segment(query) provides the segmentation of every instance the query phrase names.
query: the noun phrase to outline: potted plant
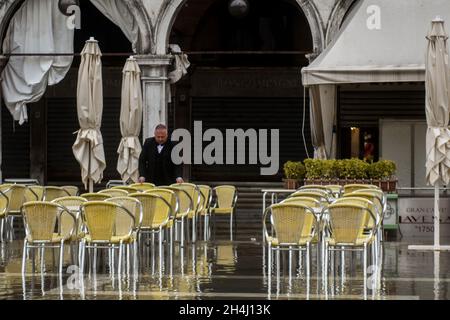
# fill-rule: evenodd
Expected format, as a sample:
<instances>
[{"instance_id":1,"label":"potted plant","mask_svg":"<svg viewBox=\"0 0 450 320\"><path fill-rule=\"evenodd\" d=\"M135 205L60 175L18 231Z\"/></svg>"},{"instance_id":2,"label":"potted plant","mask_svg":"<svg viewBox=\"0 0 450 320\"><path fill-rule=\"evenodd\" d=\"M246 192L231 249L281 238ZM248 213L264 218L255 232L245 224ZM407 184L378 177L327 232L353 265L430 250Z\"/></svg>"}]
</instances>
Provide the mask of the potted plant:
<instances>
[{"instance_id":1,"label":"potted plant","mask_svg":"<svg viewBox=\"0 0 450 320\"><path fill-rule=\"evenodd\" d=\"M296 189L299 187L300 181L304 178L305 174L305 167L302 162L299 162L289 161L285 163L283 168L284 172L285 179L282 180L285 182L285 188L288 189Z\"/></svg>"},{"instance_id":2,"label":"potted plant","mask_svg":"<svg viewBox=\"0 0 450 320\"><path fill-rule=\"evenodd\" d=\"M381 160L378 162L370 164L368 172L373 184L377 185L385 191L389 192L393 192L396 190L396 186L397 180L395 176L396 168L396 163L390 160Z\"/></svg>"},{"instance_id":3,"label":"potted plant","mask_svg":"<svg viewBox=\"0 0 450 320\"><path fill-rule=\"evenodd\" d=\"M323 164L323 160L315 159L307 159L304 161L306 173L305 174L305 184L322 184L322 180Z\"/></svg>"}]
</instances>

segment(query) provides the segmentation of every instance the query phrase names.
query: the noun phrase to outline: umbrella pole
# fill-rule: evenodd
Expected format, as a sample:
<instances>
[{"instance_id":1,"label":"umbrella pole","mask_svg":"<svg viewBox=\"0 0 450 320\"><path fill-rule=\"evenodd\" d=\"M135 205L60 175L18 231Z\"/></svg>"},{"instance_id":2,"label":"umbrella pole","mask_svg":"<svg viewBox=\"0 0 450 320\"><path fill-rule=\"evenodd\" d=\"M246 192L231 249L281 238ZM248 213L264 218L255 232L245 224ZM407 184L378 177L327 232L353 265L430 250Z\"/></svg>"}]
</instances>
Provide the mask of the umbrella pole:
<instances>
[{"instance_id":1,"label":"umbrella pole","mask_svg":"<svg viewBox=\"0 0 450 320\"><path fill-rule=\"evenodd\" d=\"M93 193L94 191L94 186L93 179L91 179L91 141L89 141L89 159L88 172L89 180L88 178L89 186L89 193Z\"/></svg>"},{"instance_id":2,"label":"umbrella pole","mask_svg":"<svg viewBox=\"0 0 450 320\"><path fill-rule=\"evenodd\" d=\"M439 195L440 197L439 190L439 183L438 181L435 185L434 196L434 245L437 250L440 246L440 218Z\"/></svg>"}]
</instances>

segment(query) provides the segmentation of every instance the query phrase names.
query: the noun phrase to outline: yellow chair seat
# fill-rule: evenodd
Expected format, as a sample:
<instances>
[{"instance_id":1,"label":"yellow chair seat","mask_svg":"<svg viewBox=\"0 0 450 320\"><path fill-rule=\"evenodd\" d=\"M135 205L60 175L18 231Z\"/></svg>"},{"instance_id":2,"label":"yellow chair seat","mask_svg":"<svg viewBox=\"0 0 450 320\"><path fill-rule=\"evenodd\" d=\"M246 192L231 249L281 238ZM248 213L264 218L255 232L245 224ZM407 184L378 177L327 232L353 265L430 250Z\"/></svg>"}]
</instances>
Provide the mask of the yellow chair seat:
<instances>
[{"instance_id":1,"label":"yellow chair seat","mask_svg":"<svg viewBox=\"0 0 450 320\"><path fill-rule=\"evenodd\" d=\"M126 235L124 236L113 236L111 239L110 243L115 244L120 244L121 241L126 244L131 243L136 240L134 235L130 236ZM90 235L86 235L84 238L88 243L93 242Z\"/></svg>"},{"instance_id":2,"label":"yellow chair seat","mask_svg":"<svg viewBox=\"0 0 450 320\"><path fill-rule=\"evenodd\" d=\"M172 226L168 226L174 223L170 220L164 225L159 224L161 223L154 223L149 226L145 226L141 227L141 230L158 230L161 226L164 230L164 228L169 228Z\"/></svg>"},{"instance_id":3,"label":"yellow chair seat","mask_svg":"<svg viewBox=\"0 0 450 320\"><path fill-rule=\"evenodd\" d=\"M75 242L81 240L85 237L86 234L83 232L81 232L77 235L73 235L70 240L70 241Z\"/></svg>"},{"instance_id":4,"label":"yellow chair seat","mask_svg":"<svg viewBox=\"0 0 450 320\"><path fill-rule=\"evenodd\" d=\"M355 244L351 243L346 244L344 243L340 243L336 244L336 242L334 239L328 238L326 240L327 243L332 246L337 246L335 245L342 246L362 246L365 244L363 243L369 244L373 242L373 237L362 236L358 238Z\"/></svg>"},{"instance_id":5,"label":"yellow chair seat","mask_svg":"<svg viewBox=\"0 0 450 320\"><path fill-rule=\"evenodd\" d=\"M189 220L190 219L193 219L195 214L195 211L194 210L190 210L187 216Z\"/></svg>"},{"instance_id":6,"label":"yellow chair seat","mask_svg":"<svg viewBox=\"0 0 450 320\"><path fill-rule=\"evenodd\" d=\"M216 208L212 209L212 211L214 214L231 214L233 210L233 208Z\"/></svg>"},{"instance_id":7,"label":"yellow chair seat","mask_svg":"<svg viewBox=\"0 0 450 320\"><path fill-rule=\"evenodd\" d=\"M303 246L307 244L305 243L312 242L312 237L302 237L297 244L298 245ZM269 243L273 246L279 246L279 241L278 239L273 237L269 237L268 239L268 243ZM285 245L288 246L290 245Z\"/></svg>"},{"instance_id":8,"label":"yellow chair seat","mask_svg":"<svg viewBox=\"0 0 450 320\"><path fill-rule=\"evenodd\" d=\"M55 243L59 243L63 240L66 241L69 239L66 239L62 236L61 236L56 233L54 233L52 237L52 240L49 242L47 243L57 244ZM34 241L30 239L27 236L27 240L32 244L34 242L39 242L39 243L42 241Z\"/></svg>"},{"instance_id":9,"label":"yellow chair seat","mask_svg":"<svg viewBox=\"0 0 450 320\"><path fill-rule=\"evenodd\" d=\"M170 220L164 227L164 228L171 229L174 225L174 220Z\"/></svg>"}]
</instances>

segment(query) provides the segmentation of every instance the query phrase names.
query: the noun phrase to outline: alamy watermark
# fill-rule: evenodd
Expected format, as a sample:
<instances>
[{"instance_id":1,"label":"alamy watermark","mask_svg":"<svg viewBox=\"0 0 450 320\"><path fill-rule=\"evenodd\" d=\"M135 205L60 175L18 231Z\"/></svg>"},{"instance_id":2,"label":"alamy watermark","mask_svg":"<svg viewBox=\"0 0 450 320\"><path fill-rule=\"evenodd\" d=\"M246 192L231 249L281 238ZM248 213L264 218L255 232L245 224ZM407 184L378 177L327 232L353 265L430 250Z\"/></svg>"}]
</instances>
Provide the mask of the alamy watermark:
<instances>
[{"instance_id":1,"label":"alamy watermark","mask_svg":"<svg viewBox=\"0 0 450 320\"><path fill-rule=\"evenodd\" d=\"M178 165L184 164L207 165L245 165L245 164L266 166L261 168L260 173L265 176L278 174L279 169L279 129L270 129L270 154L269 151L269 129L249 129L245 131L242 129L227 129L224 134L218 129L208 129L203 134L203 125L201 121L194 121L194 136L187 129L178 129L173 132L171 141L178 142L173 149L172 154L172 161ZM210 143L203 149L204 142Z\"/></svg>"},{"instance_id":2,"label":"alamy watermark","mask_svg":"<svg viewBox=\"0 0 450 320\"><path fill-rule=\"evenodd\" d=\"M381 8L377 5L371 5L369 6L368 6L366 11L369 16L366 23L369 30L381 30L382 26L381 19Z\"/></svg>"},{"instance_id":3,"label":"alamy watermark","mask_svg":"<svg viewBox=\"0 0 450 320\"><path fill-rule=\"evenodd\" d=\"M68 6L65 13L68 17L66 23L66 25L69 30L73 30L77 29L77 30L81 29L81 10L79 6L77 5L72 5Z\"/></svg>"}]
</instances>

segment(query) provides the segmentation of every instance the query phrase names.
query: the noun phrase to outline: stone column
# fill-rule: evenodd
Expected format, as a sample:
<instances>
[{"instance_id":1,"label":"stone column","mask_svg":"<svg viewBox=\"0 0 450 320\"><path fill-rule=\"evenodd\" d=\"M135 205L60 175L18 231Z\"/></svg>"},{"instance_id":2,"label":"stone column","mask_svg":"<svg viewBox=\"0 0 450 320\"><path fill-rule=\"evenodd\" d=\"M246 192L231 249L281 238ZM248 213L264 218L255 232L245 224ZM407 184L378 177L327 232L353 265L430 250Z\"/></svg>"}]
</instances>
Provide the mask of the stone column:
<instances>
[{"instance_id":1,"label":"stone column","mask_svg":"<svg viewBox=\"0 0 450 320\"><path fill-rule=\"evenodd\" d=\"M157 125L162 123L167 125L168 116L167 113L168 109L167 107L169 99L168 94L169 90L168 71L173 59L171 55L147 55L143 56L136 56L137 61L141 69L141 79L143 87L143 140L154 136L154 130Z\"/></svg>"},{"instance_id":2,"label":"stone column","mask_svg":"<svg viewBox=\"0 0 450 320\"><path fill-rule=\"evenodd\" d=\"M4 108L3 107L3 99L2 94L1 83L3 80L1 76L4 68L8 62L8 58L2 55L0 55L0 108ZM3 182L2 161L3 157L2 152L2 127L1 122L2 124L2 118L1 116L2 110L0 109L0 183Z\"/></svg>"}]
</instances>

